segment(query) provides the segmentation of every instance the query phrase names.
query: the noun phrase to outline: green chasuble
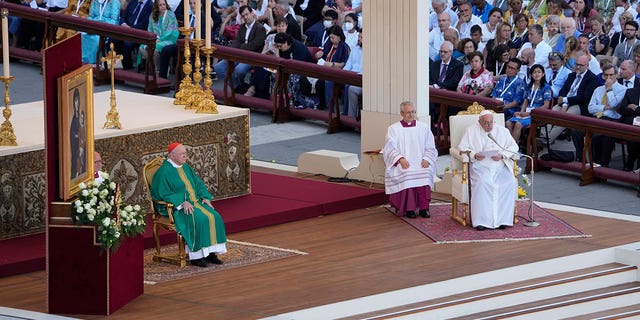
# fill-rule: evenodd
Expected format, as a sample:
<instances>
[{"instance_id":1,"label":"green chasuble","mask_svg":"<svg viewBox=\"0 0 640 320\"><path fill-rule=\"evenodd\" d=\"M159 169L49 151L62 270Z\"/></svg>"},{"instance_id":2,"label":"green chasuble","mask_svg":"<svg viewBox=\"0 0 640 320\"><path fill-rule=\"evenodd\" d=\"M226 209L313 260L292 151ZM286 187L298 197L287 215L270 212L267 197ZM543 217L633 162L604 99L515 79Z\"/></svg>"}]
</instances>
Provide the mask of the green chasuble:
<instances>
[{"instance_id":1,"label":"green chasuble","mask_svg":"<svg viewBox=\"0 0 640 320\"><path fill-rule=\"evenodd\" d=\"M226 233L224 223L220 215L216 210L201 202L202 199L213 199L202 181L188 164L183 164L181 168L176 168L166 159L154 176L151 187L151 194L154 199L171 203L176 207L180 206L184 201L188 201L195 206L193 215L186 214L181 210L174 210L174 218L177 231L182 235L191 252L197 251L203 248L226 242ZM166 210L159 209L160 211L166 214Z\"/></svg>"}]
</instances>

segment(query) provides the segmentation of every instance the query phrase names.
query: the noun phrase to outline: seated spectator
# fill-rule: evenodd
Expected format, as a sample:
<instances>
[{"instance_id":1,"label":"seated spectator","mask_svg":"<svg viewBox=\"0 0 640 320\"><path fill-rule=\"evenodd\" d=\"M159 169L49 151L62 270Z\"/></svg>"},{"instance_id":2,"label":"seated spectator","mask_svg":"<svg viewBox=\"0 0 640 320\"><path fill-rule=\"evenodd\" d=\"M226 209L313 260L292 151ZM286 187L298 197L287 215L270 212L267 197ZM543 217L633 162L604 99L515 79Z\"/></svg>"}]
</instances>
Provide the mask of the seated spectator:
<instances>
[{"instance_id":1,"label":"seated spectator","mask_svg":"<svg viewBox=\"0 0 640 320\"><path fill-rule=\"evenodd\" d=\"M461 79L457 88L457 92L488 97L491 93L493 89L493 77L491 73L484 69L484 64L482 54L479 52L472 53L470 63L472 69L465 73Z\"/></svg>"},{"instance_id":2,"label":"seated spectator","mask_svg":"<svg viewBox=\"0 0 640 320\"><path fill-rule=\"evenodd\" d=\"M522 103L525 98L525 82L520 78L517 75L521 67L521 62L518 58L513 58L508 61L506 69L506 75L500 76L492 93L492 97L503 102L504 104L503 112L506 119L511 118L515 112L519 110Z\"/></svg>"},{"instance_id":3,"label":"seated spectator","mask_svg":"<svg viewBox=\"0 0 640 320\"><path fill-rule=\"evenodd\" d=\"M561 19L565 18L564 11L565 9L569 8L567 4L562 0L546 0L547 4L547 14L540 17L535 23L542 26L546 26L546 19L551 15L557 15Z\"/></svg>"},{"instance_id":4,"label":"seated spectator","mask_svg":"<svg viewBox=\"0 0 640 320\"><path fill-rule=\"evenodd\" d=\"M587 34L589 41L589 53L594 56L605 55L609 49L609 45L610 39L604 31L604 21L600 15L595 15L590 18L591 26L591 31Z\"/></svg>"},{"instance_id":5,"label":"seated spectator","mask_svg":"<svg viewBox=\"0 0 640 320\"><path fill-rule=\"evenodd\" d=\"M546 22L546 30L543 36L543 41L547 43L552 48L556 45L559 38L561 34L559 31L560 22L560 18L556 15L548 15Z\"/></svg>"},{"instance_id":6,"label":"seated spectator","mask_svg":"<svg viewBox=\"0 0 640 320\"><path fill-rule=\"evenodd\" d=\"M564 47L566 42L568 38L573 37L577 39L581 33L576 30L575 20L571 18L561 18L560 25L562 33L559 37L557 41L555 46L553 47L553 51L560 52L566 52Z\"/></svg>"},{"instance_id":7,"label":"seated spectator","mask_svg":"<svg viewBox=\"0 0 640 320\"><path fill-rule=\"evenodd\" d=\"M301 42L294 39L287 33L282 32L277 34L274 39L274 43L278 49L278 55L284 59L292 59L306 62L313 63L313 58L307 47ZM288 87L288 91L291 96L289 98L291 104L305 108L312 108L319 104L319 99L306 94L311 91L311 85L306 77L295 74L289 76Z\"/></svg>"},{"instance_id":8,"label":"seated spectator","mask_svg":"<svg viewBox=\"0 0 640 320\"><path fill-rule=\"evenodd\" d=\"M345 107L343 109L343 114L354 117L359 120L360 118L360 111L362 104L362 87L347 85L345 89L346 94L344 99L345 103ZM357 46L352 49L346 64L344 70L350 71L362 74L362 32L360 32Z\"/></svg>"},{"instance_id":9,"label":"seated spectator","mask_svg":"<svg viewBox=\"0 0 640 320\"><path fill-rule=\"evenodd\" d=\"M511 39L513 43L513 48L516 49L516 52L520 50L523 44L529 42L528 36L528 32L529 20L527 16L523 14L518 14L514 17L516 22L511 35Z\"/></svg>"},{"instance_id":10,"label":"seated spectator","mask_svg":"<svg viewBox=\"0 0 640 320\"><path fill-rule=\"evenodd\" d=\"M490 39L496 38L496 31L498 27L503 24L503 16L502 11L498 8L493 8L489 13L489 21L481 25L482 33L482 39L481 37L482 46L484 47Z\"/></svg>"},{"instance_id":11,"label":"seated spectator","mask_svg":"<svg viewBox=\"0 0 640 320\"><path fill-rule=\"evenodd\" d=\"M623 34L623 31L620 30L616 31L612 28L609 32L610 39L609 48L607 52L607 55L611 56L618 45L624 41L625 37ZM634 15L628 12L625 12L619 16L619 22L623 27L627 21L634 21Z\"/></svg>"},{"instance_id":12,"label":"seated spectator","mask_svg":"<svg viewBox=\"0 0 640 320\"><path fill-rule=\"evenodd\" d=\"M324 17L322 23L323 28L322 31L318 32L315 37L311 41L311 46L317 47L324 48L325 44L329 41L329 35L328 30L332 27L337 25L338 17L338 13L334 10L325 10Z\"/></svg>"},{"instance_id":13,"label":"seated spectator","mask_svg":"<svg viewBox=\"0 0 640 320\"><path fill-rule=\"evenodd\" d=\"M88 19L94 21L98 21L115 25L119 24L120 16L120 0L105 0L101 3L100 1L93 1L91 7ZM100 37L99 35L94 35L82 33L82 59L83 63L96 64L97 62L97 56L98 44Z\"/></svg>"},{"instance_id":14,"label":"seated spectator","mask_svg":"<svg viewBox=\"0 0 640 320\"><path fill-rule=\"evenodd\" d=\"M506 125L515 141L520 143L520 139L523 129L528 128L531 124L530 110L540 108L550 109L552 97L552 89L546 81L544 68L538 64L534 64L529 70L529 76L531 80L524 93L524 101L518 112L515 112L513 116L507 121Z\"/></svg>"},{"instance_id":15,"label":"seated spectator","mask_svg":"<svg viewBox=\"0 0 640 320\"><path fill-rule=\"evenodd\" d=\"M573 70L576 61L581 52L578 48L578 43L577 38L571 36L566 39L564 57L565 55L565 65L568 69Z\"/></svg>"},{"instance_id":16,"label":"seated spectator","mask_svg":"<svg viewBox=\"0 0 640 320\"><path fill-rule=\"evenodd\" d=\"M256 10L257 21L269 27L274 30L276 26L274 18L273 9L277 6L276 0L262 0L258 2Z\"/></svg>"},{"instance_id":17,"label":"seated spectator","mask_svg":"<svg viewBox=\"0 0 640 320\"><path fill-rule=\"evenodd\" d=\"M482 41L482 29L480 25L475 25L471 27L471 31L470 36L473 41L477 44L478 48L478 52L482 53L483 51L484 53L484 44Z\"/></svg>"},{"instance_id":18,"label":"seated spectator","mask_svg":"<svg viewBox=\"0 0 640 320\"><path fill-rule=\"evenodd\" d=\"M553 52L548 55L550 69L546 69L546 77L545 77L551 88L552 92L554 98L557 98L559 93L567 79L568 76L571 70L564 66L564 59L563 55L557 52Z\"/></svg>"},{"instance_id":19,"label":"seated spectator","mask_svg":"<svg viewBox=\"0 0 640 320\"><path fill-rule=\"evenodd\" d=\"M481 19L472 14L471 4L467 2L458 5L458 23L456 27L460 34L460 38L471 38L471 28L476 25L479 26L483 24Z\"/></svg>"},{"instance_id":20,"label":"seated spectator","mask_svg":"<svg viewBox=\"0 0 640 320\"><path fill-rule=\"evenodd\" d=\"M438 17L438 27L434 28L429 34L429 39L428 39L430 51L429 53L429 57L434 60L437 60L438 50L444 41L444 31L452 28L450 24L451 20L448 13L441 13Z\"/></svg>"},{"instance_id":21,"label":"seated spectator","mask_svg":"<svg viewBox=\"0 0 640 320\"><path fill-rule=\"evenodd\" d=\"M598 14L591 6L593 2L582 0L575 0L573 3L574 12L573 13L573 18L576 22L576 30L582 34L589 34L592 30L591 19Z\"/></svg>"},{"instance_id":22,"label":"seated spectator","mask_svg":"<svg viewBox=\"0 0 640 320\"><path fill-rule=\"evenodd\" d=\"M254 96L262 98L268 98L271 94L270 86L273 73L261 67L254 67L252 75L251 73L250 85L244 96ZM275 20L276 27L267 34L262 52L263 54L279 56L279 51L274 40L276 35L279 33L286 33L288 22L283 16L276 16Z\"/></svg>"},{"instance_id":23,"label":"seated spectator","mask_svg":"<svg viewBox=\"0 0 640 320\"><path fill-rule=\"evenodd\" d=\"M329 8L325 6L325 0L310 0L305 2L296 2L294 8L295 14L300 15L304 17L303 29L309 44L324 30L323 22L324 14Z\"/></svg>"},{"instance_id":24,"label":"seated spectator","mask_svg":"<svg viewBox=\"0 0 640 320\"><path fill-rule=\"evenodd\" d=\"M88 18L90 10L92 5L92 1L80 0L69 0L67 6L62 14L83 18ZM63 28L59 27L56 33L56 42L59 42L68 38L69 38L77 33L77 30Z\"/></svg>"},{"instance_id":25,"label":"seated spectator","mask_svg":"<svg viewBox=\"0 0 640 320\"><path fill-rule=\"evenodd\" d=\"M156 69L160 64L160 54L163 50L165 46L176 44L179 34L177 21L173 12L168 6L165 0L155 0L147 31L151 32L157 35L155 51L153 57L149 57L146 44L142 44L139 49L140 57L144 59L153 59Z\"/></svg>"},{"instance_id":26,"label":"seated spectator","mask_svg":"<svg viewBox=\"0 0 640 320\"><path fill-rule=\"evenodd\" d=\"M489 17L491 13L491 10L495 8L485 0L472 0L471 2L473 5L473 15L479 18L483 22L481 23L485 23L489 22Z\"/></svg>"},{"instance_id":27,"label":"seated spectator","mask_svg":"<svg viewBox=\"0 0 640 320\"><path fill-rule=\"evenodd\" d=\"M455 59L457 59L464 55L463 54L462 51L458 51L457 48L459 40L459 36L458 31L454 28L450 28L446 30L445 29L443 36L444 36L444 40L452 43L454 47L453 55L451 56ZM436 60L440 60L439 54Z\"/></svg>"},{"instance_id":28,"label":"seated spectator","mask_svg":"<svg viewBox=\"0 0 640 320\"><path fill-rule=\"evenodd\" d=\"M640 78L636 75L634 71L636 68L636 62L629 60L625 60L620 64L619 73L618 83L622 84L625 88L629 89L633 89L640 90Z\"/></svg>"},{"instance_id":29,"label":"seated spectator","mask_svg":"<svg viewBox=\"0 0 640 320\"><path fill-rule=\"evenodd\" d=\"M249 0L237 0L233 5L222 11L222 14L224 17L218 36L220 37L224 37L227 39L235 39L237 35L239 28L243 21L240 13L239 12L239 8L243 6L249 6Z\"/></svg>"},{"instance_id":30,"label":"seated spectator","mask_svg":"<svg viewBox=\"0 0 640 320\"><path fill-rule=\"evenodd\" d=\"M273 11L274 17L284 17L287 21L287 28L286 32L290 35L295 39L302 42L302 33L299 25L296 19L290 12L290 5L288 0L277 0L277 5L275 6Z\"/></svg>"},{"instance_id":31,"label":"seated spectator","mask_svg":"<svg viewBox=\"0 0 640 320\"><path fill-rule=\"evenodd\" d=\"M456 26L458 21L458 17L456 13L448 6L448 0L432 0L431 3L433 9L429 17L429 23L430 21L429 30L431 31L438 26L438 17L441 13L445 13L449 14L450 18L450 25Z\"/></svg>"},{"instance_id":32,"label":"seated spectator","mask_svg":"<svg viewBox=\"0 0 640 320\"><path fill-rule=\"evenodd\" d=\"M151 0L140 0L136 1L134 0L129 2L125 9L124 13L121 14L120 19L120 25L141 30L147 30L149 25L149 18L153 9L153 4ZM131 69L133 66L133 51L139 45L134 43L126 41L116 41L116 51L122 53L123 57L122 64L124 69Z\"/></svg>"},{"instance_id":33,"label":"seated spectator","mask_svg":"<svg viewBox=\"0 0 640 320\"><path fill-rule=\"evenodd\" d=\"M624 25L619 18L622 14L629 13L632 18L626 22L634 20L637 14L635 8L631 5L629 0L614 0L616 9L611 20L612 25L611 32L620 32L624 31Z\"/></svg>"},{"instance_id":34,"label":"seated spectator","mask_svg":"<svg viewBox=\"0 0 640 320\"><path fill-rule=\"evenodd\" d=\"M498 26L496 31L495 38L488 40L485 47L483 52L486 65L488 70L492 72L496 75L496 64L499 60L503 58L501 55L496 55L495 50L500 45L504 45L505 49L501 54L505 52L509 54L513 46L513 42L510 40L511 28L507 23L503 23Z\"/></svg>"},{"instance_id":35,"label":"seated spectator","mask_svg":"<svg viewBox=\"0 0 640 320\"><path fill-rule=\"evenodd\" d=\"M522 50L529 48L533 48L535 53L535 63L543 65L543 67L548 68L548 62L547 60L548 54L552 52L552 48L546 43L542 41L543 32L543 28L539 24L535 24L529 28L529 42L526 43L521 47L519 55L521 55Z\"/></svg>"},{"instance_id":36,"label":"seated spectator","mask_svg":"<svg viewBox=\"0 0 640 320\"><path fill-rule=\"evenodd\" d=\"M626 39L620 43L616 48L613 53L613 64L617 66L624 60L628 60L633 59L633 49L640 44L636 37L636 34L638 30L638 23L634 21L629 21L624 24L623 34Z\"/></svg>"},{"instance_id":37,"label":"seated spectator","mask_svg":"<svg viewBox=\"0 0 640 320\"><path fill-rule=\"evenodd\" d=\"M266 32L263 26L255 21L255 16L252 9L248 6L243 6L238 10L244 21L244 22L240 27L237 35L230 47L256 52L261 52L266 38ZM234 88L239 89L243 94L246 89L241 91L240 85L245 84L244 79L251 68L251 65L243 63L235 63L235 67L232 76ZM217 77L224 82L227 74L227 60L221 60L214 67Z\"/></svg>"},{"instance_id":38,"label":"seated spectator","mask_svg":"<svg viewBox=\"0 0 640 320\"><path fill-rule=\"evenodd\" d=\"M463 63L463 73L468 72L471 68L470 62L471 54L477 51L477 44L469 38L461 40L458 45L458 51L462 51L463 55L456 59Z\"/></svg>"},{"instance_id":39,"label":"seated spectator","mask_svg":"<svg viewBox=\"0 0 640 320\"><path fill-rule=\"evenodd\" d=\"M446 41L440 46L440 57L443 59L433 62L430 67L429 78L429 86L436 88L440 88L452 91L455 91L459 82L463 75L463 63L457 60L452 58L453 45L450 42Z\"/></svg>"},{"instance_id":40,"label":"seated spectator","mask_svg":"<svg viewBox=\"0 0 640 320\"><path fill-rule=\"evenodd\" d=\"M640 109L639 105L640 97L640 90L635 88L627 90L623 99L619 106L619 112L621 115L621 122L629 125L633 125L635 117L640 117ZM628 157L626 166L623 170L627 171L633 171L640 167L640 143L637 142L627 141L628 149Z\"/></svg>"},{"instance_id":41,"label":"seated spectator","mask_svg":"<svg viewBox=\"0 0 640 320\"><path fill-rule=\"evenodd\" d=\"M323 50L316 53L316 57L320 62L324 61L322 65L332 68L342 69L348 59L350 52L349 46L344 42L345 37L341 27L337 26L333 26L326 31L329 36L329 41L324 45ZM318 80L315 86L317 94L320 99L320 104L317 109L323 110L327 107L332 107L329 105L333 90L333 81Z\"/></svg>"},{"instance_id":42,"label":"seated spectator","mask_svg":"<svg viewBox=\"0 0 640 320\"><path fill-rule=\"evenodd\" d=\"M522 52L518 59L522 61L523 64L517 76L522 79L527 85L530 83L529 70L535 63L536 58L535 51L531 48L525 48Z\"/></svg>"},{"instance_id":43,"label":"seated spectator","mask_svg":"<svg viewBox=\"0 0 640 320\"><path fill-rule=\"evenodd\" d=\"M358 19L358 15L352 12L347 14L344 18L343 29L346 38L345 41L349 46L351 50L357 47L360 38L359 36Z\"/></svg>"},{"instance_id":44,"label":"seated spectator","mask_svg":"<svg viewBox=\"0 0 640 320\"><path fill-rule=\"evenodd\" d=\"M618 112L618 107L624 98L627 88L617 82L617 74L616 69L613 65L609 64L603 67L603 76L605 80L605 84L596 88L591 97L588 107L588 111L591 116L599 119L618 122L620 121L621 116ZM612 137L601 135L593 135L592 146L593 163L608 167L610 162L611 156L616 140ZM572 136L580 139L584 139L584 133L574 130ZM577 153L582 150L576 150Z\"/></svg>"},{"instance_id":45,"label":"seated spectator","mask_svg":"<svg viewBox=\"0 0 640 320\"><path fill-rule=\"evenodd\" d=\"M529 16L529 12L523 6L523 0L509 0L508 3L508 8L504 14L504 22L511 26L515 26L516 22L516 17L520 14L524 14L525 16Z\"/></svg>"}]
</instances>

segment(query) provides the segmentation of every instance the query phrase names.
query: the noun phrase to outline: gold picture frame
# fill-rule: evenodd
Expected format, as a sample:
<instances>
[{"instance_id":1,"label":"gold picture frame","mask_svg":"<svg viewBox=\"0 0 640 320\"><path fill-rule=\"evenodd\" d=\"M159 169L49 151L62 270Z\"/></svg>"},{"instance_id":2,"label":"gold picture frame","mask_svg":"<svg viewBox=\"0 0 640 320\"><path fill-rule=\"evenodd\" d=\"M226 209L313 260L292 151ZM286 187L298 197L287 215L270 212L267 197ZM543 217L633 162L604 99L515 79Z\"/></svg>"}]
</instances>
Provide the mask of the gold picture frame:
<instances>
[{"instance_id":1,"label":"gold picture frame","mask_svg":"<svg viewBox=\"0 0 640 320\"><path fill-rule=\"evenodd\" d=\"M93 179L94 126L93 111L93 77L91 65L84 65L58 79L58 116L58 130L59 144L58 148L59 160L59 196L64 200L69 200L79 192L79 184Z\"/></svg>"}]
</instances>

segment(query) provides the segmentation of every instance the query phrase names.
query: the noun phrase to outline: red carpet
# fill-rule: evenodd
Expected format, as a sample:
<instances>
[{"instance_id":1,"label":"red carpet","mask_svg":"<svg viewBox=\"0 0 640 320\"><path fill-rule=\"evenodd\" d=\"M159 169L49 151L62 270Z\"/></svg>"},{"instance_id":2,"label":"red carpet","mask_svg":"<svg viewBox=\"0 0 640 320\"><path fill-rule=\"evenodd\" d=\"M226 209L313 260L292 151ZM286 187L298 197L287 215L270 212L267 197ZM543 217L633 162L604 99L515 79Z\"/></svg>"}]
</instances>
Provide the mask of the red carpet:
<instances>
[{"instance_id":1,"label":"red carpet","mask_svg":"<svg viewBox=\"0 0 640 320\"><path fill-rule=\"evenodd\" d=\"M384 194L384 190L376 190L334 183L261 173L252 172L251 178L252 194L240 197L215 201L214 205L223 217L228 233L234 233L299 220L383 204L388 202L388 197ZM0 241L0 277L42 270L45 268L45 234L41 233L22 237ZM163 245L175 243L176 238L174 233L161 233L161 241ZM145 248L155 247L150 224L145 234Z\"/></svg>"},{"instance_id":2,"label":"red carpet","mask_svg":"<svg viewBox=\"0 0 640 320\"><path fill-rule=\"evenodd\" d=\"M580 237L588 237L588 236L554 215L534 204L534 217L536 222L541 224L537 227L528 227L523 225L526 221L523 217L527 216L529 205L529 201L517 201L517 207L519 218L518 224L503 230L497 229L493 230L489 229L482 231L478 231L471 227L464 227L451 219L451 204L432 204L430 207L431 218L426 219L422 218L410 219L404 217L400 218L412 226L432 240L437 243L456 243L490 241L535 240Z\"/></svg>"}]
</instances>

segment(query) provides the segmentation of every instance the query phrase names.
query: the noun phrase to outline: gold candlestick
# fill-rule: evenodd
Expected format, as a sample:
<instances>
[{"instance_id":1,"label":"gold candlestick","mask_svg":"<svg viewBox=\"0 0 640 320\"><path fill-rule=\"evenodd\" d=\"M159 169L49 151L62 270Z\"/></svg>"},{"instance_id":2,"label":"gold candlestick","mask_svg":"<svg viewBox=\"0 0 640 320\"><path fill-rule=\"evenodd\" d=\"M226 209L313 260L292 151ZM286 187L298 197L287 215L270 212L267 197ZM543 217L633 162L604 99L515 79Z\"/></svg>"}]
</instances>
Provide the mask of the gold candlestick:
<instances>
[{"instance_id":1,"label":"gold candlestick","mask_svg":"<svg viewBox=\"0 0 640 320\"><path fill-rule=\"evenodd\" d=\"M204 41L197 39L199 40L192 40L192 42L195 47L194 69L193 74L193 88L190 96L188 102L185 107L186 110L198 108L199 103L203 97L203 91L200 82L202 79L202 75L200 71L201 64L200 57L200 48L203 42Z\"/></svg>"},{"instance_id":2,"label":"gold candlestick","mask_svg":"<svg viewBox=\"0 0 640 320\"><path fill-rule=\"evenodd\" d=\"M190 49L189 40L190 36L193 31L193 28L187 27L181 27L179 29L184 38L184 62L182 68L184 76L180 84L179 89L175 96L174 105L187 105L193 89L193 85L191 77L192 69L190 61Z\"/></svg>"},{"instance_id":3,"label":"gold candlestick","mask_svg":"<svg viewBox=\"0 0 640 320\"><path fill-rule=\"evenodd\" d=\"M122 129L122 126L119 120L119 114L116 108L116 99L114 81L114 67L116 60L123 60L123 55L117 55L114 49L114 45L112 42L110 45L110 50L106 57L101 58L101 62L107 62L110 70L111 76L111 84L110 105L110 109L106 117L107 120L103 126L103 128L113 128Z\"/></svg>"},{"instance_id":4,"label":"gold candlestick","mask_svg":"<svg viewBox=\"0 0 640 320\"><path fill-rule=\"evenodd\" d=\"M216 114L218 113L217 106L212 90L211 91L212 80L210 76L211 68L210 60L212 54L215 50L215 48L210 47L201 49L206 57L204 85L203 93L204 92L203 98L200 102L197 109L196 113L203 113Z\"/></svg>"},{"instance_id":5,"label":"gold candlestick","mask_svg":"<svg viewBox=\"0 0 640 320\"><path fill-rule=\"evenodd\" d=\"M4 84L5 90L4 100L5 104L5 108L3 111L3 115L5 120L0 127L0 146L17 146L16 139L11 122L9 120L12 114L10 107L9 84L14 80L14 76L2 76L0 79Z\"/></svg>"}]
</instances>

